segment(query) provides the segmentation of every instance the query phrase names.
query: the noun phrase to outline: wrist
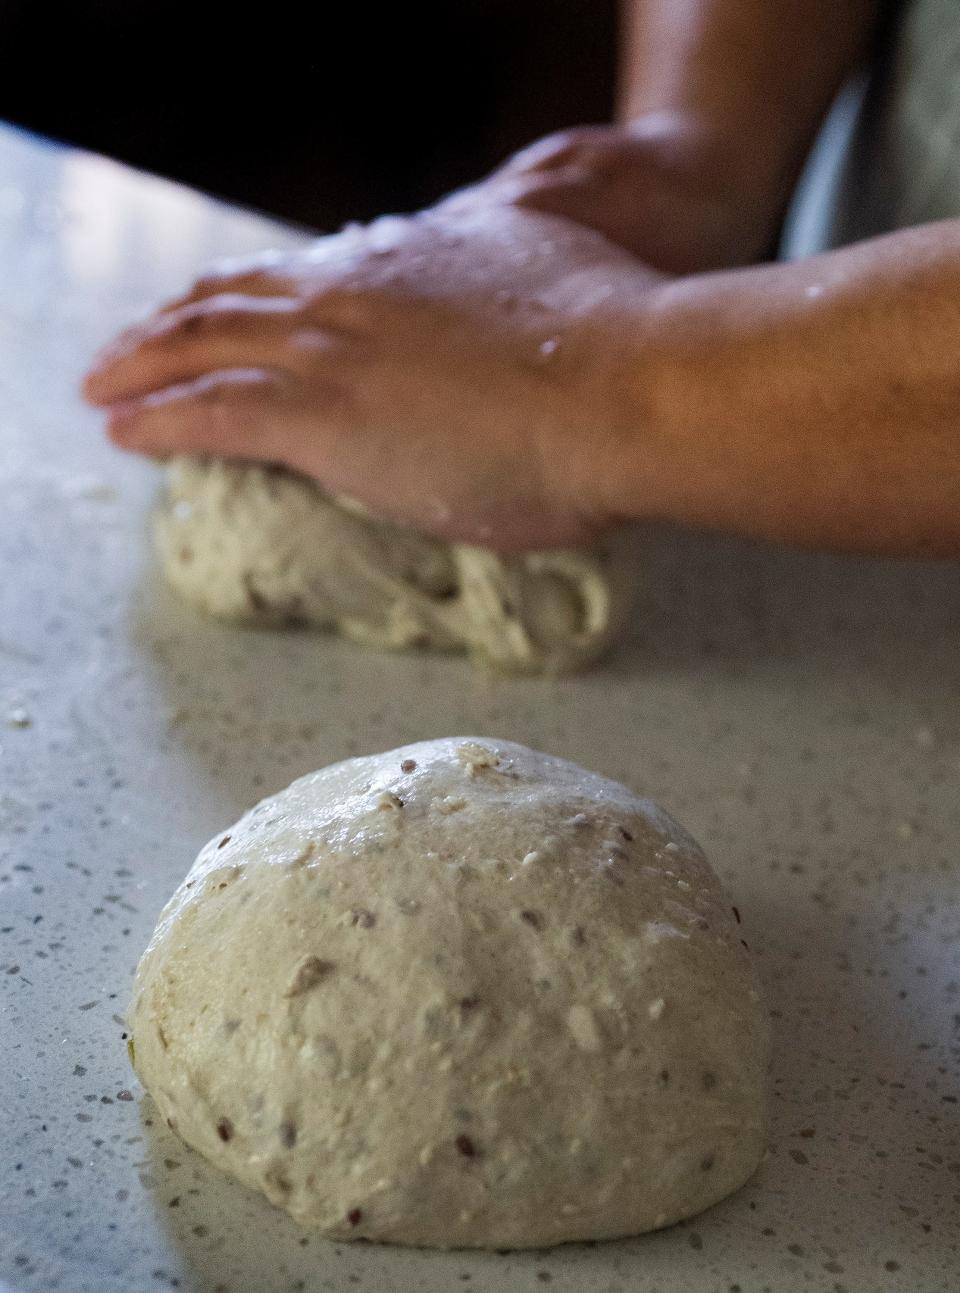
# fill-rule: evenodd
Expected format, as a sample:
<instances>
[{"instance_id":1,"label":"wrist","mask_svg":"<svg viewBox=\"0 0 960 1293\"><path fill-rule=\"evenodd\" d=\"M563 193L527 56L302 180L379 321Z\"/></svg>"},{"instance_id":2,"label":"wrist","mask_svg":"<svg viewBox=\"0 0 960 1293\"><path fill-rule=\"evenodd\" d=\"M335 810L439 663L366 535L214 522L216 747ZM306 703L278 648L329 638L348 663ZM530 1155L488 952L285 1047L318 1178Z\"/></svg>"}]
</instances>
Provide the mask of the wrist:
<instances>
[{"instance_id":1,"label":"wrist","mask_svg":"<svg viewBox=\"0 0 960 1293\"><path fill-rule=\"evenodd\" d=\"M675 386L679 355L672 340L660 335L672 309L649 279L639 276L636 284L620 280L615 299L604 303L579 320L575 336L564 341L569 380L564 383L565 414L554 424L566 428L565 438L554 438L541 451L552 493L565 496L567 505L578 509L587 523L599 529L636 521L677 519L679 497L676 480L683 474L685 429L689 422L688 412L678 407Z\"/></svg>"},{"instance_id":2,"label":"wrist","mask_svg":"<svg viewBox=\"0 0 960 1293\"><path fill-rule=\"evenodd\" d=\"M622 314L607 331L621 339L607 344L608 360L603 378L608 400L605 444L596 452L596 508L607 524L660 521L709 526L715 522L719 499L732 501L749 484L750 472L742 458L752 442L757 418L752 378L764 385L757 366L763 359L752 352L749 326L743 327L727 284L744 276L743 270L732 274L707 274L666 281L645 292L628 314ZM746 271L749 275L769 273L768 269Z\"/></svg>"}]
</instances>

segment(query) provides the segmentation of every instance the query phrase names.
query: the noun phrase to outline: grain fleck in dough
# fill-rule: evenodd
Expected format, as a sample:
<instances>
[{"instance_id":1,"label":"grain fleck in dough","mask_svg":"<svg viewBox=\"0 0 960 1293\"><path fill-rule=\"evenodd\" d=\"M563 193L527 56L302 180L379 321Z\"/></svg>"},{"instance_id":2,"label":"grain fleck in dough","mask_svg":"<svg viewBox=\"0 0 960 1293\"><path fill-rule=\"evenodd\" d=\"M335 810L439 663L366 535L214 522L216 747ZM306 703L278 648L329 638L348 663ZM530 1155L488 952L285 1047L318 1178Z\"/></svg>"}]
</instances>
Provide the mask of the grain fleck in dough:
<instances>
[{"instance_id":1,"label":"grain fleck in dough","mask_svg":"<svg viewBox=\"0 0 960 1293\"><path fill-rule=\"evenodd\" d=\"M627 583L625 564L603 549L539 552L507 557L465 544L448 544L409 530L379 523L328 497L312 480L283 470L209 460L177 459L169 469L165 496L157 513L155 531L165 577L178 592L210 614L238 621L299 622L336 631L364 644L391 649L465 650L484 662L508 671L556 673L582 668L601 655L624 615Z\"/></svg>"},{"instance_id":2,"label":"grain fleck in dough","mask_svg":"<svg viewBox=\"0 0 960 1293\"><path fill-rule=\"evenodd\" d=\"M510 742L450 737L346 761L300 779L209 842L167 906L138 968L131 1014L137 1071L171 1127L214 1163L326 1235L442 1247L522 1247L637 1234L697 1213L736 1189L754 1172L764 1149L767 1024L751 959L730 906L698 846L663 810L616 783Z\"/></svg>"}]
</instances>

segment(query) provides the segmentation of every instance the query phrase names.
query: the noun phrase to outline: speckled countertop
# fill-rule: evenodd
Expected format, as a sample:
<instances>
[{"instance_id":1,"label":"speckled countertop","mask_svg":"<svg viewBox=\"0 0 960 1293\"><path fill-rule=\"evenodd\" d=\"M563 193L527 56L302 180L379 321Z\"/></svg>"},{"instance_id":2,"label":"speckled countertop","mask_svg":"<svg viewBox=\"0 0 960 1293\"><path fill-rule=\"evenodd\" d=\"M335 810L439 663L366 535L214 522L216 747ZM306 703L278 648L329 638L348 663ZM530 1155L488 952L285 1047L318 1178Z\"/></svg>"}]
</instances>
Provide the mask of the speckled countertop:
<instances>
[{"instance_id":1,"label":"speckled countertop","mask_svg":"<svg viewBox=\"0 0 960 1293\"><path fill-rule=\"evenodd\" d=\"M151 178L0 130L0 1178L0 1287L114 1293L171 1288L237 1293L289 1290L555 1290L561 1293L861 1293L960 1289L960 578L955 567L845 561L657 531L638 537L638 607L627 639L602 671L558 683L479 677L461 661L382 657L327 638L228 629L201 621L158 588L143 538L156 470L112 451L74 392L89 353L121 323L177 287L213 255L296 241L296 235ZM700 837L740 907L767 984L776 1028L774 1123L767 1162L742 1193L687 1224L636 1241L517 1255L430 1253L322 1241L212 1170L156 1121L127 1064L123 1016L134 967L160 909L204 841L261 795L328 761L437 734L498 734L580 761L660 799Z\"/></svg>"}]
</instances>

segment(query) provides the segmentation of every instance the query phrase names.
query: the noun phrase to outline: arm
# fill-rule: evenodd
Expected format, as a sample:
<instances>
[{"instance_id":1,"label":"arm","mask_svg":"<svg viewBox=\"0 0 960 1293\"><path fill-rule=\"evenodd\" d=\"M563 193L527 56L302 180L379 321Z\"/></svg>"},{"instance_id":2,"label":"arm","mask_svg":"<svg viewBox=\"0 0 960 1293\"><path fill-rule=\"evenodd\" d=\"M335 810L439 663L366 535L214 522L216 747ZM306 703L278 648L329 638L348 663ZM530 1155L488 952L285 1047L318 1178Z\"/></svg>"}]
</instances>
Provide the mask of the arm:
<instances>
[{"instance_id":1,"label":"arm","mask_svg":"<svg viewBox=\"0 0 960 1293\"><path fill-rule=\"evenodd\" d=\"M716 0L625 0L619 107L619 118L629 126L660 115L691 135L706 158L733 177L750 216L769 246L818 127L840 86L866 52L881 8L878 0Z\"/></svg>"},{"instance_id":2,"label":"arm","mask_svg":"<svg viewBox=\"0 0 960 1293\"><path fill-rule=\"evenodd\" d=\"M457 197L454 201L501 201L562 216L597 229L659 269L689 272L752 262L771 254L789 197L817 128L840 85L868 48L881 0L685 0L625 0L619 126L582 127L560 132L525 149L485 182Z\"/></svg>"},{"instance_id":3,"label":"arm","mask_svg":"<svg viewBox=\"0 0 960 1293\"><path fill-rule=\"evenodd\" d=\"M614 516L654 516L808 546L899 556L960 556L960 219L915 228L787 266L767 266L673 282L656 289L643 326L642 386L632 385L634 399L645 399L647 432L608 443L608 508Z\"/></svg>"}]
</instances>

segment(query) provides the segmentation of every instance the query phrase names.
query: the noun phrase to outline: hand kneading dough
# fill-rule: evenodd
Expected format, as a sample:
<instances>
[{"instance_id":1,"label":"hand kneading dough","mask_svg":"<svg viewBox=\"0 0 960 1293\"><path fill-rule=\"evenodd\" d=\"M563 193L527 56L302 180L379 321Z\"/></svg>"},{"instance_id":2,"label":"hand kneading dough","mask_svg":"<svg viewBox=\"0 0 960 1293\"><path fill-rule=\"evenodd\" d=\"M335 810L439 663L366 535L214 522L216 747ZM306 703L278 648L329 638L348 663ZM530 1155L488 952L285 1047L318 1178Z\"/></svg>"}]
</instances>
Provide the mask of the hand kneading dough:
<instances>
[{"instance_id":1,"label":"hand kneading dough","mask_svg":"<svg viewBox=\"0 0 960 1293\"><path fill-rule=\"evenodd\" d=\"M211 1161L326 1235L423 1245L517 1247L636 1234L699 1212L739 1187L755 1170L764 1149L767 1025L753 966L726 898L696 843L659 806L576 766L500 740L451 737L337 764L298 780L209 843L166 908L137 972L132 1013L136 1069L170 1126Z\"/></svg>"},{"instance_id":2,"label":"hand kneading dough","mask_svg":"<svg viewBox=\"0 0 960 1293\"><path fill-rule=\"evenodd\" d=\"M448 544L410 530L377 522L333 500L309 479L280 469L179 458L170 468L167 491L156 518L156 537L166 578L175 589L206 612L236 621L300 622L338 631L359 642L384 648L463 649L505 670L553 673L581 668L601 654L623 615L626 580L623 571L603 549L541 552L505 557L466 544Z\"/></svg>"}]
</instances>

